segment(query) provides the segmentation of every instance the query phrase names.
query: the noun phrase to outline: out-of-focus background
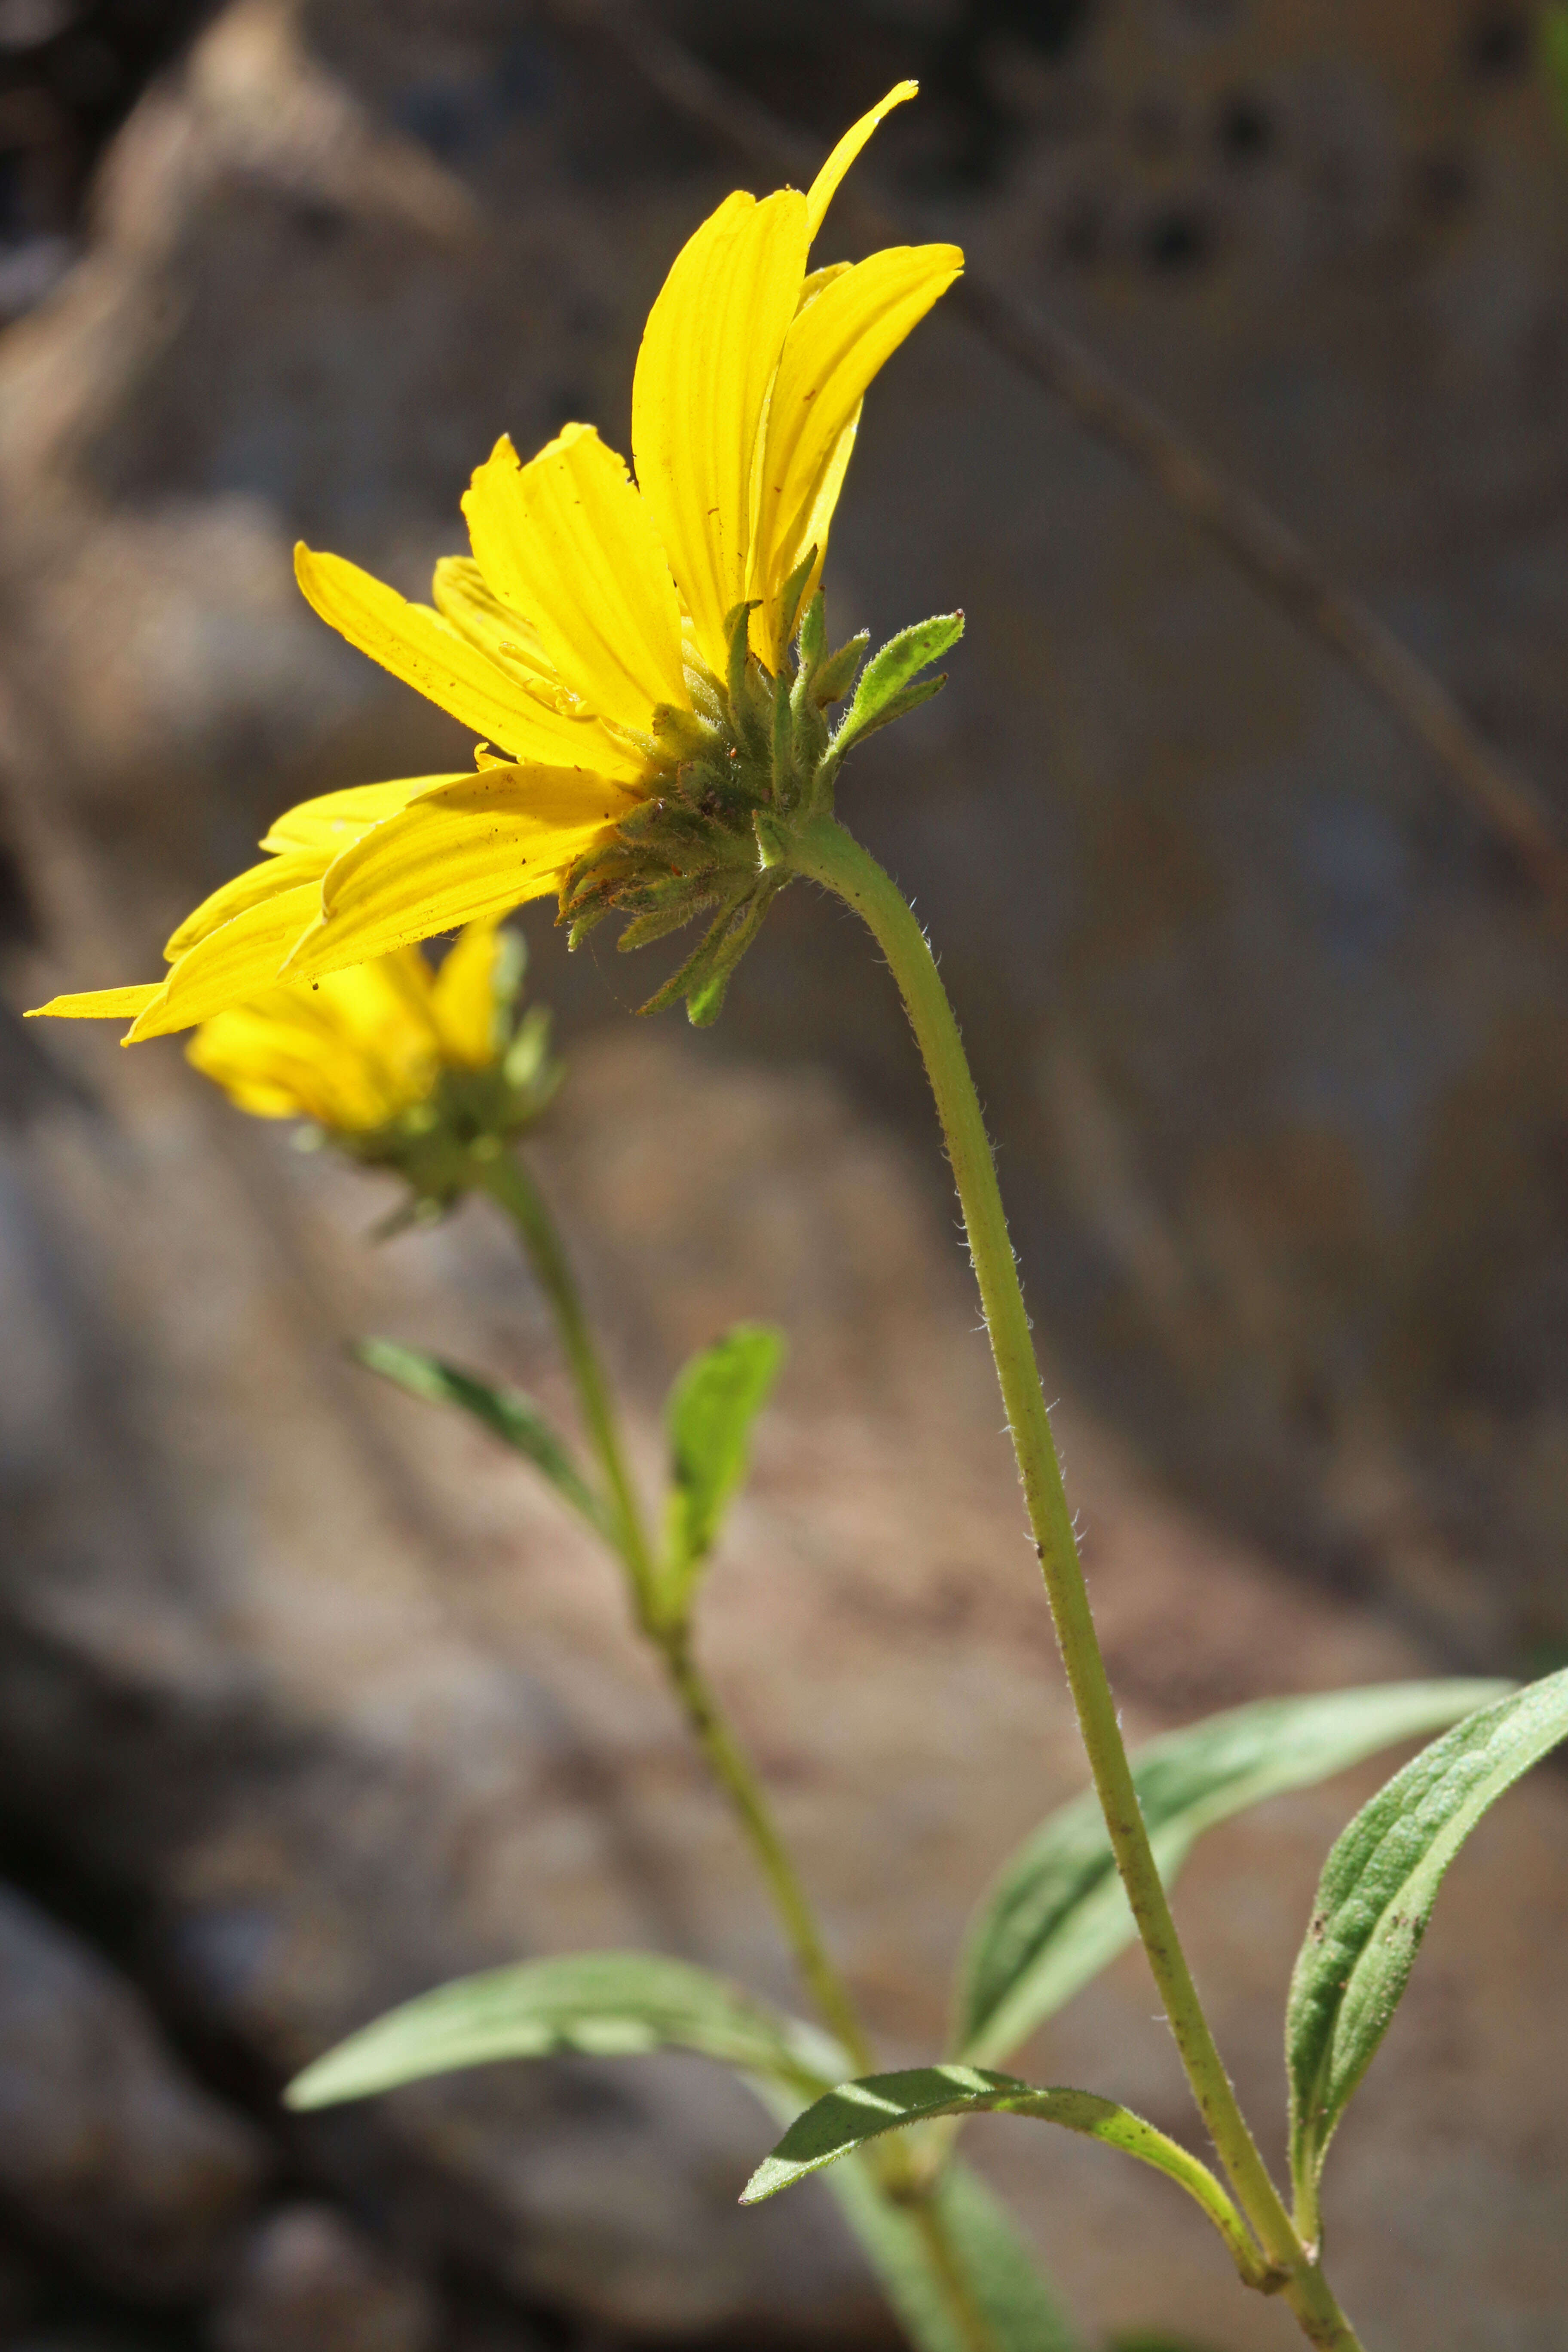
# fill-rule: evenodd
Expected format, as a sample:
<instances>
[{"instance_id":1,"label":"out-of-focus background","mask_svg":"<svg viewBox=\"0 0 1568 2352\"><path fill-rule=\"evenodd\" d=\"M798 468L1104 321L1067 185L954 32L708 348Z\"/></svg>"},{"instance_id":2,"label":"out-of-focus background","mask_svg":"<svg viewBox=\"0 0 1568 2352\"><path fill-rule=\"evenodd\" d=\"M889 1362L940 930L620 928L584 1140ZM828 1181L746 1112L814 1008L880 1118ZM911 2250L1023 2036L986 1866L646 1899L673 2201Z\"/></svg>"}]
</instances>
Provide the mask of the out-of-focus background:
<instances>
[{"instance_id":1,"label":"out-of-focus background","mask_svg":"<svg viewBox=\"0 0 1568 2352\"><path fill-rule=\"evenodd\" d=\"M372 1250L391 1192L229 1111L164 1044L121 1056L107 1033L7 1024L0 1157L0 2345L38 2352L521 2352L887 2346L889 2326L825 2195L735 2210L766 2121L695 2060L512 2069L292 2122L276 2095L296 2066L399 1996L508 1956L626 1941L691 1956L790 1996L778 1943L601 1563L520 1466L346 1367L342 1339L370 1328L442 1347L566 1407L542 1311L485 1213ZM1568 930L1389 713L993 348L939 311L874 390L833 542L831 618L878 635L961 601L970 624L943 698L854 760L844 805L930 921L983 1078L1117 1685L1140 1735L1258 1694L1436 1671L1539 1672L1568 1656ZM510 0L0 0L0 903L9 1002L155 974L161 938L287 803L332 785L468 763L468 740L316 625L290 583L299 534L421 592L469 470L504 428L526 449L580 415L624 447L639 322L678 243L745 170L591 33ZM672 0L656 20L820 146L898 77L923 79L864 167L917 234L951 236L1160 403L1373 605L1568 823L1568 151L1526 0ZM778 1318L794 1352L710 1590L710 1661L759 1751L890 2061L931 2056L965 1912L1011 1843L1081 1779L919 1071L887 979L850 921L803 887L782 901L713 1033L627 1018L658 974L597 939L569 965L543 908L525 927L573 1070L538 1151L656 1467L658 1400L680 1357L742 1314ZM1565 2352L1568 1791L1550 1774L1510 1798L1454 1874L1403 2014L1337 2149L1329 2214L1342 2293L1382 2352ZM1219 2352L1295 2341L1155 2178L1002 2122L974 2143L1097 2343L1149 2330ZM1377 1767L1217 1834L1180 1902L1248 2105L1279 2116L1279 2009L1320 1856ZM1185 2134L1185 2095L1141 1963L1131 1957L1041 2036L1027 2071L1105 2090Z\"/></svg>"}]
</instances>

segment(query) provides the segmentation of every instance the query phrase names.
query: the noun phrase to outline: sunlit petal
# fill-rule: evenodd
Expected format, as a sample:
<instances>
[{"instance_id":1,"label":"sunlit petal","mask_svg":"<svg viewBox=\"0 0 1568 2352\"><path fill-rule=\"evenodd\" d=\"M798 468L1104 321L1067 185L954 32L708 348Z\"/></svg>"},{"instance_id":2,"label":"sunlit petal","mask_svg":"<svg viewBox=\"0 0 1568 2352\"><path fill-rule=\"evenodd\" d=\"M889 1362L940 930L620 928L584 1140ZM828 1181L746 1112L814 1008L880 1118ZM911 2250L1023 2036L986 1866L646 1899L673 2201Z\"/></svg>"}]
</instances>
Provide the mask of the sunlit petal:
<instances>
[{"instance_id":1,"label":"sunlit petal","mask_svg":"<svg viewBox=\"0 0 1568 2352\"><path fill-rule=\"evenodd\" d=\"M633 393L633 440L637 475L706 663L721 678L727 664L724 618L745 595L756 460L772 379L799 295L807 243L805 199L787 189L759 202L745 194L733 194L700 227L677 258L649 315L639 352Z\"/></svg>"},{"instance_id":2,"label":"sunlit petal","mask_svg":"<svg viewBox=\"0 0 1568 2352\"><path fill-rule=\"evenodd\" d=\"M135 1021L128 1043L177 1031L253 997L275 983L284 959L318 913L321 902L321 883L313 882L269 897L251 906L206 936L174 964L162 991Z\"/></svg>"},{"instance_id":3,"label":"sunlit petal","mask_svg":"<svg viewBox=\"0 0 1568 2352\"><path fill-rule=\"evenodd\" d=\"M859 119L841 138L816 175L806 196L808 243L816 238L837 187L879 125L894 108L918 95L919 83L908 79L896 85L874 108Z\"/></svg>"},{"instance_id":4,"label":"sunlit petal","mask_svg":"<svg viewBox=\"0 0 1568 2352\"><path fill-rule=\"evenodd\" d=\"M489 770L426 794L343 854L321 886L324 912L290 961L291 976L325 972L431 936L482 916L495 916L555 887L563 872L625 814L631 803L612 783L561 770L521 766Z\"/></svg>"},{"instance_id":5,"label":"sunlit petal","mask_svg":"<svg viewBox=\"0 0 1568 2352\"><path fill-rule=\"evenodd\" d=\"M468 924L444 959L433 984L431 1008L445 1055L450 1061L470 1067L483 1067L495 1056L499 1011L496 985L498 958L500 949L494 918Z\"/></svg>"},{"instance_id":6,"label":"sunlit petal","mask_svg":"<svg viewBox=\"0 0 1568 2352\"><path fill-rule=\"evenodd\" d=\"M164 960L174 962L204 939L251 906L310 881L321 879L335 853L322 848L291 850L250 867L216 890L184 919L163 948Z\"/></svg>"},{"instance_id":7,"label":"sunlit petal","mask_svg":"<svg viewBox=\"0 0 1568 2352\"><path fill-rule=\"evenodd\" d=\"M488 462L477 470L463 503L478 562L491 590L531 618L560 678L593 709L626 727L647 730L656 704L687 702L680 656L680 613L675 587L648 509L630 478L624 461L588 426L573 424L524 467L504 436Z\"/></svg>"},{"instance_id":8,"label":"sunlit petal","mask_svg":"<svg viewBox=\"0 0 1568 2352\"><path fill-rule=\"evenodd\" d=\"M30 1010L24 1018L52 1017L77 1019L135 1019L155 999L163 996L163 982L153 982L97 991L58 995L41 1006Z\"/></svg>"},{"instance_id":9,"label":"sunlit petal","mask_svg":"<svg viewBox=\"0 0 1568 2352\"><path fill-rule=\"evenodd\" d=\"M889 248L828 279L793 321L785 338L769 410L758 506L756 541L747 593L765 601L753 623L753 641L763 659L776 669L779 653L775 604L779 589L814 542L820 572L831 515L852 445L853 429L866 389L878 371L963 269L963 253L952 245Z\"/></svg>"},{"instance_id":10,"label":"sunlit petal","mask_svg":"<svg viewBox=\"0 0 1568 2352\"><path fill-rule=\"evenodd\" d=\"M294 850L322 850L330 860L374 824L401 809L417 793L440 782L453 780L451 773L370 783L321 794L289 809L273 822L259 846L279 855Z\"/></svg>"},{"instance_id":11,"label":"sunlit petal","mask_svg":"<svg viewBox=\"0 0 1568 2352\"><path fill-rule=\"evenodd\" d=\"M435 568L432 593L436 608L446 622L501 667L512 672L532 693L559 705L563 694L562 682L535 625L500 599L488 584L478 562L471 558L449 556L439 559Z\"/></svg>"},{"instance_id":12,"label":"sunlit petal","mask_svg":"<svg viewBox=\"0 0 1568 2352\"><path fill-rule=\"evenodd\" d=\"M296 549L296 571L301 589L318 614L359 650L480 734L517 755L632 778L640 772L641 761L593 720L571 719L531 693L514 673L500 667L433 610L411 603L343 558Z\"/></svg>"}]
</instances>

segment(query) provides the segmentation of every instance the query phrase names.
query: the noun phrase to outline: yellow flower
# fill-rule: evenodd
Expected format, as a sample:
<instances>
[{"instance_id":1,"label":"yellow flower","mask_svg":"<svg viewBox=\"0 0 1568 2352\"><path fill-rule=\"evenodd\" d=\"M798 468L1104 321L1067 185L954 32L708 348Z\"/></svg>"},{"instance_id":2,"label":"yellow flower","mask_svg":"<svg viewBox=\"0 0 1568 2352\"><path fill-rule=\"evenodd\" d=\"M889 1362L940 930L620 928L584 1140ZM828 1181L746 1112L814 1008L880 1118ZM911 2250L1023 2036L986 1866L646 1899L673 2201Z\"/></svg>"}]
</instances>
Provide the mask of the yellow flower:
<instances>
[{"instance_id":1,"label":"yellow flower","mask_svg":"<svg viewBox=\"0 0 1568 2352\"><path fill-rule=\"evenodd\" d=\"M321 977L554 890L581 927L614 908L636 918L621 944L633 945L717 905L708 1008L781 878L761 880L755 813L785 807L809 791L829 741L820 712L847 691L855 666L813 656L811 694L786 693L784 659L798 617L812 603L867 386L960 270L963 254L950 245L895 248L807 272L809 250L839 182L884 115L916 91L902 82L845 135L806 194L731 194L679 253L647 320L636 370L631 431L637 479L588 425L572 424L526 465L503 437L463 499L473 554L437 564L430 606L411 603L341 557L297 550L298 580L318 614L360 649L481 734L475 772L369 785L307 803L280 819L261 845L268 858L216 892L173 936L163 983L56 999L41 1011L64 1017L131 1016L128 1043L205 1021L274 982Z\"/></svg>"},{"instance_id":2,"label":"yellow flower","mask_svg":"<svg viewBox=\"0 0 1568 2352\"><path fill-rule=\"evenodd\" d=\"M514 959L493 920L468 926L437 971L417 949L408 948L308 983L280 983L201 1023L185 1051L190 1063L221 1087L238 1108L258 1117L306 1118L336 1134L363 1136L429 1100L446 1069L483 1072L500 1059L509 1041L508 1006Z\"/></svg>"}]
</instances>

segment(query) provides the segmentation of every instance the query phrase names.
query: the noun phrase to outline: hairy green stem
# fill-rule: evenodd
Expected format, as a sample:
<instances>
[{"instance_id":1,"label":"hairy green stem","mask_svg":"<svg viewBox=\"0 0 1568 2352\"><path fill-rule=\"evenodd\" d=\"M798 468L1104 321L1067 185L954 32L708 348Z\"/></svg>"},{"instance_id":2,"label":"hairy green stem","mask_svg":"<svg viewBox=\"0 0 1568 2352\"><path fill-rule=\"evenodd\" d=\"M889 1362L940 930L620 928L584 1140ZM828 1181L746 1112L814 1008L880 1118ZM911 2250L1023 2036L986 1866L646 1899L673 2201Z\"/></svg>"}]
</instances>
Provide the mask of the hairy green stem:
<instances>
[{"instance_id":1,"label":"hairy green stem","mask_svg":"<svg viewBox=\"0 0 1568 2352\"><path fill-rule=\"evenodd\" d=\"M630 1577L640 1613L646 1622L654 1601L655 1560L625 1453L616 1406L558 1231L542 1195L517 1157L505 1150L477 1160L481 1186L513 1222L535 1275L548 1298L567 1359L591 1444L605 1482L616 1546Z\"/></svg>"},{"instance_id":2,"label":"hairy green stem","mask_svg":"<svg viewBox=\"0 0 1568 2352\"><path fill-rule=\"evenodd\" d=\"M636 1596L642 1630L656 1648L707 1764L731 1806L766 1884L804 1980L826 2022L841 2043L857 2074L875 2072L876 2059L847 1986L829 1955L810 1900L773 1817L764 1790L695 1658L689 1624L670 1622L657 1608L657 1561L626 1461L617 1412L558 1232L542 1194L519 1160L507 1153L482 1163L484 1190L511 1216L554 1314L590 1437L608 1490L617 1540Z\"/></svg>"},{"instance_id":3,"label":"hairy green stem","mask_svg":"<svg viewBox=\"0 0 1568 2352\"><path fill-rule=\"evenodd\" d=\"M764 1789L696 1659L687 1622L672 1622L658 1610L657 1560L627 1463L616 1405L559 1233L542 1195L517 1158L504 1152L477 1160L479 1184L512 1221L554 1315L589 1435L610 1496L616 1545L630 1579L641 1630L658 1652L676 1696L713 1777L726 1796L765 1883L804 1982L857 2075L876 2073L878 2062L849 1990L829 1954L811 1901L773 1816ZM885 2196L912 2213L966 2352L996 2352L991 2328L973 2303L939 2210L903 2144L891 2140L874 2167Z\"/></svg>"},{"instance_id":4,"label":"hairy green stem","mask_svg":"<svg viewBox=\"0 0 1568 2352\"><path fill-rule=\"evenodd\" d=\"M834 819L822 817L791 838L789 858L794 867L836 893L866 921L893 972L925 1063L950 1158L1034 1537L1077 1716L1118 1866L1189 2083L1232 2188L1271 2263L1286 2275L1282 2289L1310 2340L1328 2352L1359 2352L1356 2337L1338 2308L1312 2253L1303 2245L1252 2137L1198 1997L1149 1841L1094 1624L984 1117L953 1014L925 935L900 891L872 856Z\"/></svg>"}]
</instances>

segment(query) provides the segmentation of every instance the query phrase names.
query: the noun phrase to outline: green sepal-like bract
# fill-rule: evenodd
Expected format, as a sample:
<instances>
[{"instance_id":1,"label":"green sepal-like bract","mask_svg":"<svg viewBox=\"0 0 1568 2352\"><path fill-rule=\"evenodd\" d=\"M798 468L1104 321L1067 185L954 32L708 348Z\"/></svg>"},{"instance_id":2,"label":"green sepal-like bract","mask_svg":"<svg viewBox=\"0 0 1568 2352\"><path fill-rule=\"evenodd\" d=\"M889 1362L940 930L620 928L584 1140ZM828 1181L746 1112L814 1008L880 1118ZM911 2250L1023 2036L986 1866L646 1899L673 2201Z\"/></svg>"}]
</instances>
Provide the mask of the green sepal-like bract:
<instances>
[{"instance_id":1,"label":"green sepal-like bract","mask_svg":"<svg viewBox=\"0 0 1568 2352\"><path fill-rule=\"evenodd\" d=\"M738 604L726 617L727 661L724 680L690 669L692 709L662 707L655 713L646 797L564 877L559 912L574 948L611 912L627 918L617 945L626 952L654 943L706 914L709 927L699 945L640 1008L651 1013L683 997L694 1026L716 1019L732 974L793 869L788 845L796 830L832 814L837 772L854 744L938 692L945 678L920 677L963 633L963 614L937 616L900 633L865 667L866 632L830 652L820 589L799 614L791 666L772 676L750 648L752 604ZM810 551L785 584L783 607L792 627L815 564ZM853 690L855 698L835 734L826 715Z\"/></svg>"}]
</instances>

